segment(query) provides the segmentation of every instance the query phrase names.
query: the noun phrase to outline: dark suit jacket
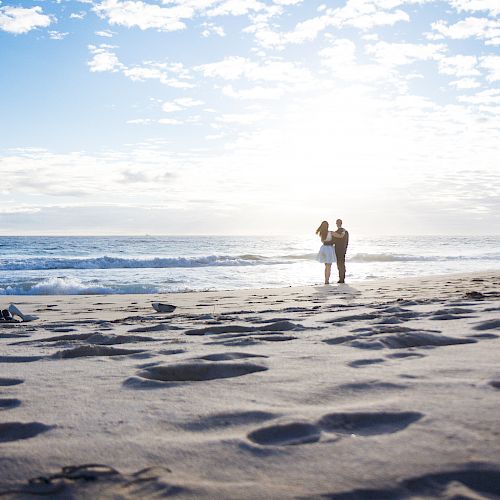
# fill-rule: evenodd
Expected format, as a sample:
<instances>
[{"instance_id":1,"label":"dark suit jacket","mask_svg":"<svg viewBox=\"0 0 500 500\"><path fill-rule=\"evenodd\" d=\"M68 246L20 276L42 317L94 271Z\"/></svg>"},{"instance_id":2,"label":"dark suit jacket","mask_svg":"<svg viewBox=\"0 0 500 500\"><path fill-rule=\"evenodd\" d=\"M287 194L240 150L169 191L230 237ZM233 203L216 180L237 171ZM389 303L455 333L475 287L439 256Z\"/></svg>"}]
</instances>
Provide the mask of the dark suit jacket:
<instances>
[{"instance_id":1,"label":"dark suit jacket","mask_svg":"<svg viewBox=\"0 0 500 500\"><path fill-rule=\"evenodd\" d=\"M335 251L336 255L345 255L346 253L349 241L349 234L347 230L344 230L345 234L343 238L334 238L335 242ZM334 233L340 234L339 230L338 230Z\"/></svg>"}]
</instances>

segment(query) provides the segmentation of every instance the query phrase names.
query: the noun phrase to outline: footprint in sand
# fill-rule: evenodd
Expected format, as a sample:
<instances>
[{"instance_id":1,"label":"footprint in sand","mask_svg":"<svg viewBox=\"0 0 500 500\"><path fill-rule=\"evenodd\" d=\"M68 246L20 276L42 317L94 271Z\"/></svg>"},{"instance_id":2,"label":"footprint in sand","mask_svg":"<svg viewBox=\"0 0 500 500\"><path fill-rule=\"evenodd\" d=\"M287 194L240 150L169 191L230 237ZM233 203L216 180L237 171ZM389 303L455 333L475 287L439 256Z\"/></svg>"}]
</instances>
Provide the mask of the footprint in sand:
<instances>
[{"instance_id":1,"label":"footprint in sand","mask_svg":"<svg viewBox=\"0 0 500 500\"><path fill-rule=\"evenodd\" d=\"M388 333L377 332L379 331L362 333L357 336L352 335L322 340L328 344L343 344L362 349L373 349L377 350L385 348L393 349L397 349L417 347L433 347L474 343L478 340L469 338L456 338L429 332L430 331L406 330L402 332Z\"/></svg>"},{"instance_id":2,"label":"footprint in sand","mask_svg":"<svg viewBox=\"0 0 500 500\"><path fill-rule=\"evenodd\" d=\"M0 339L15 338L23 338L30 337L30 334L18 333L0 333Z\"/></svg>"},{"instance_id":3,"label":"footprint in sand","mask_svg":"<svg viewBox=\"0 0 500 500\"><path fill-rule=\"evenodd\" d=\"M420 358L425 357L425 355L420 353L414 352L399 352L391 354L390 354L386 356L387 358L394 359L398 359L403 358L401 359L414 358Z\"/></svg>"},{"instance_id":4,"label":"footprint in sand","mask_svg":"<svg viewBox=\"0 0 500 500\"><path fill-rule=\"evenodd\" d=\"M21 401L19 399L11 398L0 398L0 410L6 410L11 409L17 407L21 405Z\"/></svg>"},{"instance_id":5,"label":"footprint in sand","mask_svg":"<svg viewBox=\"0 0 500 500\"><path fill-rule=\"evenodd\" d=\"M494 320L490 320L479 323L475 326L472 328L475 330L499 330L500 332L500 319L492 319Z\"/></svg>"},{"instance_id":6,"label":"footprint in sand","mask_svg":"<svg viewBox=\"0 0 500 500\"><path fill-rule=\"evenodd\" d=\"M56 426L50 426L37 422L24 423L18 422L8 422L6 423L0 423L0 443L4 442L8 442L31 438L49 430Z\"/></svg>"},{"instance_id":7,"label":"footprint in sand","mask_svg":"<svg viewBox=\"0 0 500 500\"><path fill-rule=\"evenodd\" d=\"M156 332L165 331L171 329L171 326L166 324L158 324L152 326L138 327L128 330L128 332L133 333L137 333Z\"/></svg>"},{"instance_id":8,"label":"footprint in sand","mask_svg":"<svg viewBox=\"0 0 500 500\"><path fill-rule=\"evenodd\" d=\"M24 379L8 378L0 377L0 386L11 386L18 385L24 383Z\"/></svg>"},{"instance_id":9,"label":"footprint in sand","mask_svg":"<svg viewBox=\"0 0 500 500\"><path fill-rule=\"evenodd\" d=\"M268 356L249 353L239 352L226 352L224 353L218 353L210 354L196 358L194 359L200 359L210 361L229 361L253 357L268 358Z\"/></svg>"},{"instance_id":10,"label":"footprint in sand","mask_svg":"<svg viewBox=\"0 0 500 500\"><path fill-rule=\"evenodd\" d=\"M484 333L480 334L472 334L467 336L469 337L481 340L485 340L498 338L499 336L495 334L489 333Z\"/></svg>"},{"instance_id":11,"label":"footprint in sand","mask_svg":"<svg viewBox=\"0 0 500 500\"><path fill-rule=\"evenodd\" d=\"M325 431L343 434L354 434L366 436L395 433L400 431L422 418L424 415L418 412L354 412L350 413L333 413L323 416L318 423L319 427Z\"/></svg>"},{"instance_id":12,"label":"footprint in sand","mask_svg":"<svg viewBox=\"0 0 500 500\"><path fill-rule=\"evenodd\" d=\"M272 335L261 335L255 338L259 339L258 340L270 342L282 342L294 340L298 337L288 335L278 334L274 334Z\"/></svg>"},{"instance_id":13,"label":"footprint in sand","mask_svg":"<svg viewBox=\"0 0 500 500\"><path fill-rule=\"evenodd\" d=\"M488 383L494 388L500 390L500 380L492 380Z\"/></svg>"},{"instance_id":14,"label":"footprint in sand","mask_svg":"<svg viewBox=\"0 0 500 500\"><path fill-rule=\"evenodd\" d=\"M321 436L321 429L316 425L306 422L292 422L272 425L255 430L251 432L247 435L248 439L253 442L261 445L272 446L278 446L297 445L316 442L320 440Z\"/></svg>"},{"instance_id":15,"label":"footprint in sand","mask_svg":"<svg viewBox=\"0 0 500 500\"><path fill-rule=\"evenodd\" d=\"M231 427L241 426L259 423L276 418L280 415L263 411L236 411L234 412L230 412L211 414L192 421L179 424L180 427L186 430L196 432L201 432Z\"/></svg>"},{"instance_id":16,"label":"footprint in sand","mask_svg":"<svg viewBox=\"0 0 500 500\"><path fill-rule=\"evenodd\" d=\"M218 340L210 342L206 342L206 345L213 345L229 347L249 346L256 345L260 344L261 342L257 340L252 337L239 337L234 339L222 340Z\"/></svg>"},{"instance_id":17,"label":"footprint in sand","mask_svg":"<svg viewBox=\"0 0 500 500\"><path fill-rule=\"evenodd\" d=\"M500 472L496 467L485 464L482 468L477 466L471 468L471 464L467 464L462 470L448 471L425 474L420 476L403 480L399 482L393 487L377 489L354 489L346 491L322 494L321 497L336 500L374 499L395 500L405 498L435 498L458 499L475 499L496 498L500 497Z\"/></svg>"},{"instance_id":18,"label":"footprint in sand","mask_svg":"<svg viewBox=\"0 0 500 500\"><path fill-rule=\"evenodd\" d=\"M76 348L59 351L52 356L56 358L67 359L96 356L120 356L134 354L144 352L144 350L122 349L104 346L81 346Z\"/></svg>"},{"instance_id":19,"label":"footprint in sand","mask_svg":"<svg viewBox=\"0 0 500 500\"><path fill-rule=\"evenodd\" d=\"M39 360L43 359L43 356L0 356L0 363L23 363L39 361Z\"/></svg>"},{"instance_id":20,"label":"footprint in sand","mask_svg":"<svg viewBox=\"0 0 500 500\"><path fill-rule=\"evenodd\" d=\"M376 380L368 380L364 382L352 383L344 384L337 387L336 390L349 394L355 393L353 394L368 392L383 392L395 390L403 390L408 388L408 386L400 384L396 384L387 382L380 382Z\"/></svg>"},{"instance_id":21,"label":"footprint in sand","mask_svg":"<svg viewBox=\"0 0 500 500\"><path fill-rule=\"evenodd\" d=\"M261 365L250 363L238 363L194 362L182 363L168 365L156 366L146 369L138 373L139 376L147 379L168 382L199 381L204 381L225 378L237 377L253 373L267 370L268 368Z\"/></svg>"},{"instance_id":22,"label":"footprint in sand","mask_svg":"<svg viewBox=\"0 0 500 500\"><path fill-rule=\"evenodd\" d=\"M275 322L257 326L233 325L227 325L215 326L189 330L185 331L185 335L199 335L222 334L240 333L261 332L279 332L303 329L302 325L293 323L288 321L279 321Z\"/></svg>"},{"instance_id":23,"label":"footprint in sand","mask_svg":"<svg viewBox=\"0 0 500 500\"><path fill-rule=\"evenodd\" d=\"M129 335L108 335L100 333L87 333L85 334L72 334L27 341L23 341L11 344L13 345L33 343L33 344L42 343L58 343L79 341L96 345L110 345L128 343L157 341L162 339L156 339L152 337Z\"/></svg>"},{"instance_id":24,"label":"footprint in sand","mask_svg":"<svg viewBox=\"0 0 500 500\"><path fill-rule=\"evenodd\" d=\"M350 366L354 368L357 368L370 365L384 363L385 361L384 359L380 358L369 358L367 359L363 359L357 360L347 363L349 367Z\"/></svg>"}]
</instances>

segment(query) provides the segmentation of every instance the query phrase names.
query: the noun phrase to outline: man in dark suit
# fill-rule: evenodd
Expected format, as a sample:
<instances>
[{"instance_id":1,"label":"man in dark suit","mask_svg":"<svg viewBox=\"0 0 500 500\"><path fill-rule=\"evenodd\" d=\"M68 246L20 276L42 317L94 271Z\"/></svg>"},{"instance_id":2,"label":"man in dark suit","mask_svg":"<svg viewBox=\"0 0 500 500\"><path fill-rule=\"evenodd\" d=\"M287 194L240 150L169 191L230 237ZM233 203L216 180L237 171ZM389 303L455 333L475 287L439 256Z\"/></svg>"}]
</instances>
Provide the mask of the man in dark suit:
<instances>
[{"instance_id":1,"label":"man in dark suit","mask_svg":"<svg viewBox=\"0 0 500 500\"><path fill-rule=\"evenodd\" d=\"M337 266L339 274L339 279L338 283L345 283L345 276L346 272L345 263L345 258L348 245L349 241L349 233L342 226L343 223L341 219L336 219L337 230L334 232L344 237L340 238L334 238L335 242L335 250Z\"/></svg>"}]
</instances>

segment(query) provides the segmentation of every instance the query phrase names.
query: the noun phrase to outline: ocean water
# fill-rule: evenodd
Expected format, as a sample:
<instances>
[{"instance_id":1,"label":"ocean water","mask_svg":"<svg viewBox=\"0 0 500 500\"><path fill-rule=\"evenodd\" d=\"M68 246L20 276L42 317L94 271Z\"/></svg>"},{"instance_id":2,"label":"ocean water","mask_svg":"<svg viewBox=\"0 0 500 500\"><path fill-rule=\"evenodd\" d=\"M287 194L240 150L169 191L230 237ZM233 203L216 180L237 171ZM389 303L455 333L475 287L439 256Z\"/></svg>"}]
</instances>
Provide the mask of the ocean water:
<instances>
[{"instance_id":1,"label":"ocean water","mask_svg":"<svg viewBox=\"0 0 500 500\"><path fill-rule=\"evenodd\" d=\"M0 295L153 293L308 285L322 283L324 266L315 260L320 245L318 237L172 237L0 237ZM500 269L500 236L478 236L364 237L351 234L347 257L347 281L356 281ZM336 277L334 264L332 277Z\"/></svg>"}]
</instances>

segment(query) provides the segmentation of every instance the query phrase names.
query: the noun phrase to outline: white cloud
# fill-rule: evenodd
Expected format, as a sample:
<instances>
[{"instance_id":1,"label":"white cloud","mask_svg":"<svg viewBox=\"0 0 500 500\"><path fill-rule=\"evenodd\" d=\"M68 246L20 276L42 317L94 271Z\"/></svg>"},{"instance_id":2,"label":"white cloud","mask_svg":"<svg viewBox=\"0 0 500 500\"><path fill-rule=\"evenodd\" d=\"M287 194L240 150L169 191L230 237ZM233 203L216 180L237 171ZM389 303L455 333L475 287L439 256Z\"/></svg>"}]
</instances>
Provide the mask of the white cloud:
<instances>
[{"instance_id":1,"label":"white cloud","mask_svg":"<svg viewBox=\"0 0 500 500\"><path fill-rule=\"evenodd\" d=\"M102 31L97 31L94 33L98 36L108 38L112 38L114 33L108 30L104 30Z\"/></svg>"},{"instance_id":2,"label":"white cloud","mask_svg":"<svg viewBox=\"0 0 500 500\"><path fill-rule=\"evenodd\" d=\"M65 37L70 34L68 32L50 31L49 32L49 38L53 40L61 40L65 38Z\"/></svg>"},{"instance_id":3,"label":"white cloud","mask_svg":"<svg viewBox=\"0 0 500 500\"><path fill-rule=\"evenodd\" d=\"M189 108L191 107L195 107L205 104L202 100L190 98L191 97L187 97L183 98L178 98L174 100L175 103L183 107Z\"/></svg>"},{"instance_id":4,"label":"white cloud","mask_svg":"<svg viewBox=\"0 0 500 500\"><path fill-rule=\"evenodd\" d=\"M181 19L190 19L194 14L194 10L188 6L179 5L172 7L165 8L155 4L146 3L139 0L105 0L94 6L93 10L97 13L99 17L107 19L111 25L119 25L127 27L137 27L142 30L151 29L156 29L160 31L175 31L184 29L186 26Z\"/></svg>"},{"instance_id":5,"label":"white cloud","mask_svg":"<svg viewBox=\"0 0 500 500\"><path fill-rule=\"evenodd\" d=\"M208 16L223 16L225 15L240 16L248 14L250 12L257 12L265 9L266 5L258 0L226 0L221 3L215 7L207 11Z\"/></svg>"},{"instance_id":6,"label":"white cloud","mask_svg":"<svg viewBox=\"0 0 500 500\"><path fill-rule=\"evenodd\" d=\"M183 123L182 121L175 119L165 118L161 118L163 119L159 119L158 122L159 124L168 125L179 125Z\"/></svg>"},{"instance_id":7,"label":"white cloud","mask_svg":"<svg viewBox=\"0 0 500 500\"><path fill-rule=\"evenodd\" d=\"M471 89L481 87L481 83L476 80L472 78L461 78L463 79L452 81L451 80L450 85L454 86L458 89Z\"/></svg>"},{"instance_id":8,"label":"white cloud","mask_svg":"<svg viewBox=\"0 0 500 500\"><path fill-rule=\"evenodd\" d=\"M411 64L416 61L435 60L440 59L443 53L447 50L447 46L443 44L424 44L402 43L390 43L381 41L366 47L366 52L374 56L377 61L382 64L388 66L395 66Z\"/></svg>"},{"instance_id":9,"label":"white cloud","mask_svg":"<svg viewBox=\"0 0 500 500\"><path fill-rule=\"evenodd\" d=\"M325 48L320 51L319 54L322 60L322 64L333 69L339 69L348 65L353 65L356 60L356 45L349 39L336 39L330 47Z\"/></svg>"},{"instance_id":10,"label":"white cloud","mask_svg":"<svg viewBox=\"0 0 500 500\"><path fill-rule=\"evenodd\" d=\"M479 76L481 74L477 67L478 61L476 56L464 55L454 55L456 56L445 57L439 60L439 72L446 75L450 75L459 78L475 76Z\"/></svg>"},{"instance_id":11,"label":"white cloud","mask_svg":"<svg viewBox=\"0 0 500 500\"><path fill-rule=\"evenodd\" d=\"M212 35L216 35L221 37L225 37L226 35L224 28L221 26L216 25L212 23L208 23L206 22L202 24L203 30L201 34L205 38L210 36Z\"/></svg>"},{"instance_id":12,"label":"white cloud","mask_svg":"<svg viewBox=\"0 0 500 500\"><path fill-rule=\"evenodd\" d=\"M86 12L85 11L81 11L77 13L71 13L69 17L71 19L76 19L81 20L85 18L86 14Z\"/></svg>"},{"instance_id":13,"label":"white cloud","mask_svg":"<svg viewBox=\"0 0 500 500\"><path fill-rule=\"evenodd\" d=\"M273 88L258 86L250 88L235 90L232 85L227 85L222 88L222 93L227 96L232 98L246 100L269 100L281 98L285 93L286 89L282 87L273 87Z\"/></svg>"},{"instance_id":14,"label":"white cloud","mask_svg":"<svg viewBox=\"0 0 500 500\"><path fill-rule=\"evenodd\" d=\"M245 78L249 81L257 81L297 83L306 82L311 80L311 74L309 70L291 61L266 61L262 63L256 62L240 56L231 56L225 58L221 61L206 64L195 67L194 69L201 72L204 76L212 78L220 78L224 80L237 80L241 78Z\"/></svg>"},{"instance_id":15,"label":"white cloud","mask_svg":"<svg viewBox=\"0 0 500 500\"><path fill-rule=\"evenodd\" d=\"M489 89L484 91L476 93L475 95L467 96L460 96L459 101L473 104L492 105L500 105L500 89Z\"/></svg>"},{"instance_id":16,"label":"white cloud","mask_svg":"<svg viewBox=\"0 0 500 500\"><path fill-rule=\"evenodd\" d=\"M117 47L105 44L101 44L100 46L88 45L93 57L88 63L91 72L117 72L123 69L124 65L120 61L112 49Z\"/></svg>"},{"instance_id":17,"label":"white cloud","mask_svg":"<svg viewBox=\"0 0 500 500\"><path fill-rule=\"evenodd\" d=\"M442 20L432 23L431 27L435 31L426 35L431 39L439 39L448 38L457 40L461 40L471 38L484 39L487 45L494 45L499 44L500 34L500 21L486 18L473 17L469 17L450 25L447 21Z\"/></svg>"},{"instance_id":18,"label":"white cloud","mask_svg":"<svg viewBox=\"0 0 500 500\"><path fill-rule=\"evenodd\" d=\"M151 119L147 118L141 118L137 119L131 119L126 121L127 124L133 124L144 125L149 124L153 121Z\"/></svg>"},{"instance_id":19,"label":"white cloud","mask_svg":"<svg viewBox=\"0 0 500 500\"><path fill-rule=\"evenodd\" d=\"M289 5L297 5L302 3L304 1L302 0L273 0L274 3L278 5L288 6Z\"/></svg>"},{"instance_id":20,"label":"white cloud","mask_svg":"<svg viewBox=\"0 0 500 500\"><path fill-rule=\"evenodd\" d=\"M459 11L490 11L491 15L496 15L500 14L500 5L498 0L450 0L451 5Z\"/></svg>"},{"instance_id":21,"label":"white cloud","mask_svg":"<svg viewBox=\"0 0 500 500\"><path fill-rule=\"evenodd\" d=\"M123 71L124 75L133 81L156 80L165 85L175 88L186 89L194 87L194 84L189 82L192 78L189 71L180 63L166 64L168 63L158 63L150 61L145 61L142 66L137 66L126 68Z\"/></svg>"},{"instance_id":22,"label":"white cloud","mask_svg":"<svg viewBox=\"0 0 500 500\"><path fill-rule=\"evenodd\" d=\"M194 99L191 97L180 97L175 99L171 102L163 102L161 109L167 113L174 113L177 111L184 111L185 109L200 106L204 103L198 99ZM192 119L193 117L189 118Z\"/></svg>"},{"instance_id":23,"label":"white cloud","mask_svg":"<svg viewBox=\"0 0 500 500\"><path fill-rule=\"evenodd\" d=\"M179 111L183 110L184 108L172 102L164 102L162 106L162 110L167 113Z\"/></svg>"},{"instance_id":24,"label":"white cloud","mask_svg":"<svg viewBox=\"0 0 500 500\"><path fill-rule=\"evenodd\" d=\"M494 55L491 55L482 57L481 58L480 66L485 69L486 69L488 73L486 78L489 82L493 82L500 81L500 56Z\"/></svg>"},{"instance_id":25,"label":"white cloud","mask_svg":"<svg viewBox=\"0 0 500 500\"><path fill-rule=\"evenodd\" d=\"M268 113L262 112L250 112L248 113L233 113L223 114L217 117L215 121L225 124L251 125L263 120L268 117Z\"/></svg>"},{"instance_id":26,"label":"white cloud","mask_svg":"<svg viewBox=\"0 0 500 500\"><path fill-rule=\"evenodd\" d=\"M36 28L48 27L52 21L51 16L43 14L42 7L38 6L28 8L8 6L0 7L0 30L15 34L24 34Z\"/></svg>"},{"instance_id":27,"label":"white cloud","mask_svg":"<svg viewBox=\"0 0 500 500\"><path fill-rule=\"evenodd\" d=\"M290 44L299 44L316 39L318 34L330 27L336 28L353 27L365 31L381 26L391 26L402 21L406 22L410 20L409 16L404 10L394 8L406 3L423 3L431 0L384 0L348 0L343 7L335 8L320 8L321 15L298 22L292 31L284 32L278 31L265 20L259 22L255 21L243 31L253 33L259 44L265 47L281 49Z\"/></svg>"}]
</instances>

